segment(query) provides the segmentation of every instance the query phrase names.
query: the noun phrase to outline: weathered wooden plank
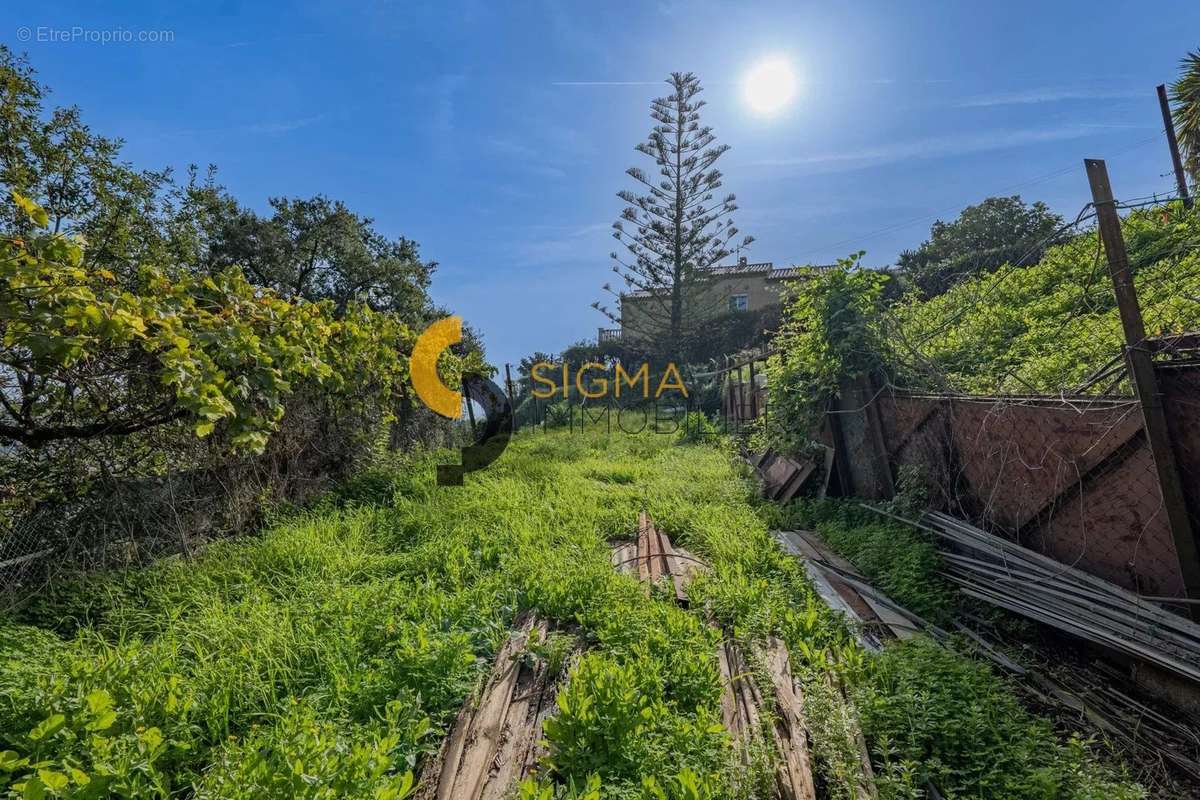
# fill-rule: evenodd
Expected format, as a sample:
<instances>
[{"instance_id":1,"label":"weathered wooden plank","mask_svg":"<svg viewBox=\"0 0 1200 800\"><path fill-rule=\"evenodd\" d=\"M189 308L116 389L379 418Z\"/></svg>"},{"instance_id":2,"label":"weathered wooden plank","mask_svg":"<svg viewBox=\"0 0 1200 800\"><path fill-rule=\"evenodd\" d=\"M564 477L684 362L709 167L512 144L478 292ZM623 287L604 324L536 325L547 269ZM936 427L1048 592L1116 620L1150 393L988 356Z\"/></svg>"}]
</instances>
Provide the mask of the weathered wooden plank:
<instances>
[{"instance_id":1,"label":"weathered wooden plank","mask_svg":"<svg viewBox=\"0 0 1200 800\"><path fill-rule=\"evenodd\" d=\"M772 638L760 652L765 664L773 686L775 697L775 723L776 745L781 758L780 770L777 779L782 795L789 800L817 800L807 739L807 725L804 718L802 693L797 689L791 670L787 649L779 639Z\"/></svg>"},{"instance_id":2,"label":"weathered wooden plank","mask_svg":"<svg viewBox=\"0 0 1200 800\"><path fill-rule=\"evenodd\" d=\"M689 577L689 571L677 553L670 539L667 535L660 532L660 547L663 553L666 568L671 577L673 583L676 599L679 604L684 605L688 604L688 597L686 591L686 583Z\"/></svg>"},{"instance_id":3,"label":"weathered wooden plank","mask_svg":"<svg viewBox=\"0 0 1200 800\"><path fill-rule=\"evenodd\" d=\"M785 646L774 638L765 647L756 649L756 655L764 661L771 679L771 703L766 701L744 656L736 642L726 635L717 649L723 687L721 701L722 719L744 763L750 764L754 743L769 734L777 756L775 780L777 796L783 800L815 800L816 794L807 742L808 733L802 710L802 698L796 690ZM772 712L770 727L764 726L764 714Z\"/></svg>"},{"instance_id":4,"label":"weathered wooden plank","mask_svg":"<svg viewBox=\"0 0 1200 800\"><path fill-rule=\"evenodd\" d=\"M617 571L636 576L638 580L646 584L646 591L650 592L650 586L666 577L671 579L676 601L685 606L688 601L686 589L693 575L708 569L707 565L686 550L675 546L666 532L658 530L647 513L643 510L638 517L638 529L635 541L612 544L611 562Z\"/></svg>"},{"instance_id":5,"label":"weathered wooden plank","mask_svg":"<svg viewBox=\"0 0 1200 800\"><path fill-rule=\"evenodd\" d=\"M649 581L650 571L647 555L649 551L649 518L645 510L639 512L637 545L638 565L638 579L644 582Z\"/></svg>"},{"instance_id":6,"label":"weathered wooden plank","mask_svg":"<svg viewBox=\"0 0 1200 800\"><path fill-rule=\"evenodd\" d=\"M540 702L546 682L546 668L540 663L531 668L527 666L520 667L509 704L505 710L504 718L500 731L500 738L491 761L491 772L479 795L480 800L502 800L512 795L512 787L521 779L525 764L525 748L530 737L529 722L538 713L536 704ZM537 622L532 627L528 638L541 640L546 637L548 629L546 622Z\"/></svg>"},{"instance_id":7,"label":"weathered wooden plank","mask_svg":"<svg viewBox=\"0 0 1200 800\"><path fill-rule=\"evenodd\" d=\"M516 630L502 646L494 661L492 670L480 694L465 703L436 757L425 766L414 796L415 800L504 800L511 797L517 783L525 777L536 764L544 719L553 711L557 685L544 663L522 659L521 655L532 637L543 638L549 634L549 624L528 617L518 622Z\"/></svg>"},{"instance_id":8,"label":"weathered wooden plank","mask_svg":"<svg viewBox=\"0 0 1200 800\"><path fill-rule=\"evenodd\" d=\"M898 613L896 604L877 590L868 591L860 586L871 582L860 573L852 563L835 552L817 534L806 531L796 532L817 559L828 564L840 573L842 585L849 591L853 591L870 610L872 615L864 621L881 621L887 632L900 639L909 638L917 634L910 618ZM851 580L846 580L846 575L858 579L862 584L858 584ZM838 590L844 597L845 592Z\"/></svg>"},{"instance_id":9,"label":"weathered wooden plank","mask_svg":"<svg viewBox=\"0 0 1200 800\"><path fill-rule=\"evenodd\" d=\"M438 755L422 772L422 777L414 796L419 800L450 800L454 798L475 798L487 771L487 763L490 753L481 754L490 744L486 731L488 725L502 715L508 704L519 667L514 658L524 644L533 623L532 617L527 617L518 626L517 632L509 637L497 654L492 671L478 700L472 699L465 703L450 733L444 741ZM485 730L481 742L480 731L481 724Z\"/></svg>"},{"instance_id":10,"label":"weathered wooden plank","mask_svg":"<svg viewBox=\"0 0 1200 800\"><path fill-rule=\"evenodd\" d=\"M717 647L718 661L722 685L721 706L722 722L736 742L741 734L740 720L737 709L737 703L734 695L733 680L734 674L726 644L723 640Z\"/></svg>"},{"instance_id":11,"label":"weathered wooden plank","mask_svg":"<svg viewBox=\"0 0 1200 800\"><path fill-rule=\"evenodd\" d=\"M618 571L622 573L636 576L637 570L637 543L634 541L619 543L613 547L612 554L613 567Z\"/></svg>"},{"instance_id":12,"label":"weathered wooden plank","mask_svg":"<svg viewBox=\"0 0 1200 800\"><path fill-rule=\"evenodd\" d=\"M646 560L648 572L648 580L651 585L657 584L664 571L660 535L647 515L646 526L645 549L640 555Z\"/></svg>"},{"instance_id":13,"label":"weathered wooden plank","mask_svg":"<svg viewBox=\"0 0 1200 800\"><path fill-rule=\"evenodd\" d=\"M532 623L527 622L520 633L509 638L497 659L497 667L471 722L471 729L461 755L445 793L439 793L438 800L473 800L481 796L492 767L521 667L515 656L525 646Z\"/></svg>"}]
</instances>

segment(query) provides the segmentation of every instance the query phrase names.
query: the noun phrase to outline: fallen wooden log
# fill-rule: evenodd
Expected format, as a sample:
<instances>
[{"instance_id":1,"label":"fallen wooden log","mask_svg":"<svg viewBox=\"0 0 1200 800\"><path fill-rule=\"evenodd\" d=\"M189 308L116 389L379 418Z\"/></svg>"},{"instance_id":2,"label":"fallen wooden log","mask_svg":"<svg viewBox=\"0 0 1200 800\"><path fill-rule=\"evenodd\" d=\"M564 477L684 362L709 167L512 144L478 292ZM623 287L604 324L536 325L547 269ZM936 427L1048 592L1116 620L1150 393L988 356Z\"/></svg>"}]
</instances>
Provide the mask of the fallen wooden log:
<instances>
[{"instance_id":1,"label":"fallen wooden log","mask_svg":"<svg viewBox=\"0 0 1200 800\"><path fill-rule=\"evenodd\" d=\"M550 633L547 622L535 620L531 615L524 618L501 648L480 694L465 702L436 756L422 769L421 778L413 796L415 800L502 800L511 796L515 786L535 768L540 756L542 722L553 709L558 686L544 662L523 657L530 643L544 640Z\"/></svg>"}]
</instances>

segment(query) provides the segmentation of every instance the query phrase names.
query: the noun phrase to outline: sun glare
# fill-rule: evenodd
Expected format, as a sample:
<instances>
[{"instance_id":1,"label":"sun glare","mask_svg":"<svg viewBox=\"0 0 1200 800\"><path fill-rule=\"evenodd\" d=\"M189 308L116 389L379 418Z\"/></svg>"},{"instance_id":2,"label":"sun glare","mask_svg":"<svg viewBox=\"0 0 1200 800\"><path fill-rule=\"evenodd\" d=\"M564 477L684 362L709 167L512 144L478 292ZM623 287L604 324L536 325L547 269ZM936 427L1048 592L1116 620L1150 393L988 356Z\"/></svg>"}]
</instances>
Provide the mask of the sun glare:
<instances>
[{"instance_id":1,"label":"sun glare","mask_svg":"<svg viewBox=\"0 0 1200 800\"><path fill-rule=\"evenodd\" d=\"M769 115L777 113L791 102L796 92L796 79L790 64L784 58L771 58L757 63L745 75L742 86L745 101L756 114Z\"/></svg>"}]
</instances>

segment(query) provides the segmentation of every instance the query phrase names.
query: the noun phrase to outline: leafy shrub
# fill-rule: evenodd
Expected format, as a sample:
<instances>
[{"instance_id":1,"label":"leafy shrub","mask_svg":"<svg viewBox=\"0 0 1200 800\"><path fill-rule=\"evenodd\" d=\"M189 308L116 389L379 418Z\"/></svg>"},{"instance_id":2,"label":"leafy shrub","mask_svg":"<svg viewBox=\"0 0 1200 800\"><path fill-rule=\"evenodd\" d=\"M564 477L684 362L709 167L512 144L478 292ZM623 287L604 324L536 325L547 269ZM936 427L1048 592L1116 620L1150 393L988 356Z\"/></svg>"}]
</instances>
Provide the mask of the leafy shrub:
<instances>
[{"instance_id":1,"label":"leafy shrub","mask_svg":"<svg viewBox=\"0 0 1200 800\"><path fill-rule=\"evenodd\" d=\"M195 797L228 800L271 798L309 798L313 800L349 797L368 797L377 800L402 800L412 793L416 755L427 750L426 739L432 730L427 719L414 715L412 706L396 701L388 703L379 720L362 726L322 718L308 705L299 705L273 726L255 729L243 740L232 740L198 786Z\"/></svg>"},{"instance_id":2,"label":"leafy shrub","mask_svg":"<svg viewBox=\"0 0 1200 800\"><path fill-rule=\"evenodd\" d=\"M527 779L518 789L517 800L598 800L614 796L629 797L633 800L716 800L728 797L726 785L719 775L699 775L689 768L684 768L675 776L664 781L648 776L643 779L640 789L624 786L605 786L598 774L592 774L578 787L573 780L564 785L556 785L552 782Z\"/></svg>"},{"instance_id":3,"label":"leafy shrub","mask_svg":"<svg viewBox=\"0 0 1200 800\"><path fill-rule=\"evenodd\" d=\"M917 771L920 782L928 779L948 797L1025 798L1033 800L1131 800L1144 797L1144 792L1126 779L1097 765L1088 755L1084 743L1075 737L1061 745L1049 724L1030 716L988 667L965 658L923 637L888 647L879 657L868 660L866 676L856 697L865 735L873 741L886 743L892 759L898 758Z\"/></svg>"},{"instance_id":4,"label":"leafy shrub","mask_svg":"<svg viewBox=\"0 0 1200 800\"><path fill-rule=\"evenodd\" d=\"M622 664L605 654L589 653L582 657L558 697L558 713L543 724L550 751L548 760L560 780L586 780L589 775L597 775L607 782L637 785L645 775L674 774L683 764L705 764L713 770L724 766L725 732L711 705L699 707L694 714L685 713L664 701L661 684L635 660Z\"/></svg>"},{"instance_id":5,"label":"leafy shrub","mask_svg":"<svg viewBox=\"0 0 1200 800\"><path fill-rule=\"evenodd\" d=\"M786 296L783 322L773 341L778 353L767 360L767 375L770 436L776 447L795 453L808 444L813 430L820 422L828 397L837 390L840 382L863 375L879 366L886 348L879 316L884 306L885 276L878 271L862 268L859 263L861 252L839 262L837 267L816 273L790 287Z\"/></svg>"},{"instance_id":6,"label":"leafy shrub","mask_svg":"<svg viewBox=\"0 0 1200 800\"><path fill-rule=\"evenodd\" d=\"M679 431L678 438L681 443L709 443L715 441L719 434L718 429L706 415L697 411L693 411L686 414L683 420Z\"/></svg>"},{"instance_id":7,"label":"leafy shrub","mask_svg":"<svg viewBox=\"0 0 1200 800\"><path fill-rule=\"evenodd\" d=\"M404 357L415 337L399 319L356 305L337 318L330 303L294 303L265 288L252 285L236 269L208 276L143 267L133 286L120 286L113 273L84 260L84 244L61 235L40 233L29 237L0 239L0 292L6 335L0 359L27 374L42 376L35 394L26 394L20 418L0 427L0 434L30 445L74 437L131 433L186 416L197 437L208 436L221 423L233 447L260 452L283 414L285 398L302 382L310 379L335 391L370 385L389 393L408 373ZM13 190L12 198L38 226L45 227L45 211ZM67 385L89 387L82 395L68 393ZM132 392L119 391L133 370Z\"/></svg>"},{"instance_id":8,"label":"leafy shrub","mask_svg":"<svg viewBox=\"0 0 1200 800\"><path fill-rule=\"evenodd\" d=\"M572 416L572 410L570 405L565 401L559 401L546 405L543 412L542 421L545 427L552 428L564 427L571 424Z\"/></svg>"},{"instance_id":9,"label":"leafy shrub","mask_svg":"<svg viewBox=\"0 0 1200 800\"><path fill-rule=\"evenodd\" d=\"M331 303L294 300L252 283L236 268L210 274L148 265L122 279L91 257L84 242L45 230L46 211L14 190L10 201L28 217L30 230L22 236L0 237L0 364L14 373L19 392L0 414L0 455L0 481L15 487L0 502L0 531L19 526L55 545L69 539L76 549L113 527L162 549L164 540L175 548L197 533L234 531L262 522L265 503L303 501L368 458L409 378L407 358L416 335L401 318L354 302L338 309ZM443 366L449 376L483 368L478 350L464 356L445 355Z\"/></svg>"}]
</instances>

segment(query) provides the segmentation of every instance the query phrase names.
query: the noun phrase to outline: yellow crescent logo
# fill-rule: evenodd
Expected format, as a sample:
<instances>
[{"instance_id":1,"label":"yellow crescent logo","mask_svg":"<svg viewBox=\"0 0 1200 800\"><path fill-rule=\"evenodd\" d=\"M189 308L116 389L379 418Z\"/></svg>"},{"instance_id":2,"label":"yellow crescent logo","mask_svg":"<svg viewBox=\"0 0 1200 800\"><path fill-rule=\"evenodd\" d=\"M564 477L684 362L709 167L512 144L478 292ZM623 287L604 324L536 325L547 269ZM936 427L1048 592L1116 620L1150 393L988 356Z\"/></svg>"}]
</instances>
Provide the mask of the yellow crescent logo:
<instances>
[{"instance_id":1,"label":"yellow crescent logo","mask_svg":"<svg viewBox=\"0 0 1200 800\"><path fill-rule=\"evenodd\" d=\"M410 360L410 375L413 388L420 399L434 412L446 418L455 419L462 416L462 397L461 392L451 390L442 383L437 371L438 358L449 346L462 341L462 318L457 316L451 316L434 322L424 330L415 343Z\"/></svg>"}]
</instances>

